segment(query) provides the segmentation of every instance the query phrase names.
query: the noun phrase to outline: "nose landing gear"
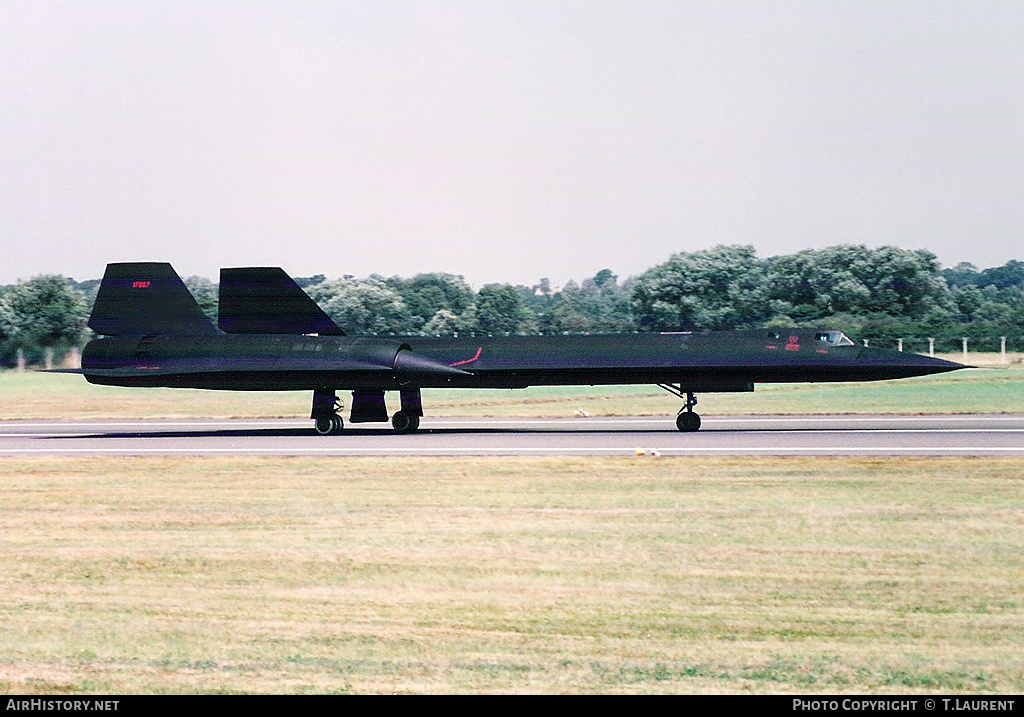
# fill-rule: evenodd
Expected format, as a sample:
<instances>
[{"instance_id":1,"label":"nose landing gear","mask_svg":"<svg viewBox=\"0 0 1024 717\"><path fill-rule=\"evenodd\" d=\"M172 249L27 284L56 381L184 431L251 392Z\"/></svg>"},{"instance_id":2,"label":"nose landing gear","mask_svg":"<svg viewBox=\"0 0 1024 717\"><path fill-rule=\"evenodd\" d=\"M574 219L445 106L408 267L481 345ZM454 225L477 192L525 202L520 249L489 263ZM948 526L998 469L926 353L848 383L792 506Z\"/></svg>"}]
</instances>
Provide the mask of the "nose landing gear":
<instances>
[{"instance_id":1,"label":"nose landing gear","mask_svg":"<svg viewBox=\"0 0 1024 717\"><path fill-rule=\"evenodd\" d=\"M676 426L678 430L685 432L694 432L700 429L701 423L701 418L693 409L698 404L698 400L693 392L683 390L682 386L678 384L657 384L663 389L680 398L685 398L685 403L677 415L676 420Z\"/></svg>"}]
</instances>

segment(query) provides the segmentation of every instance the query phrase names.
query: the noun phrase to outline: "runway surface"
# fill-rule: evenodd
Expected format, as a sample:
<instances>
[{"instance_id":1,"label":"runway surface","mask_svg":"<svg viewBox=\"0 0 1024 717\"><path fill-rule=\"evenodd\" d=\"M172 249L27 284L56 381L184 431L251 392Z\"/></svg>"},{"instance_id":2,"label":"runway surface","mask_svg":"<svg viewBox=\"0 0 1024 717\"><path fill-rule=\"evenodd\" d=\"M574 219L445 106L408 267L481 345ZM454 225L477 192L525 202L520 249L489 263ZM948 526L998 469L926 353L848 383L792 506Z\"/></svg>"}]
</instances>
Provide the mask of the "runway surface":
<instances>
[{"instance_id":1,"label":"runway surface","mask_svg":"<svg viewBox=\"0 0 1024 717\"><path fill-rule=\"evenodd\" d=\"M0 455L207 455L212 454L281 455L633 455L639 452L666 455L1015 455L1024 456L1024 414L1011 415L898 416L890 415L832 416L709 416L698 433L682 433L675 430L673 417L623 418L530 419L469 418L459 419L425 417L418 432L401 435L382 424L347 425L342 436L315 436L310 420L168 420L18 421L0 422Z\"/></svg>"}]
</instances>

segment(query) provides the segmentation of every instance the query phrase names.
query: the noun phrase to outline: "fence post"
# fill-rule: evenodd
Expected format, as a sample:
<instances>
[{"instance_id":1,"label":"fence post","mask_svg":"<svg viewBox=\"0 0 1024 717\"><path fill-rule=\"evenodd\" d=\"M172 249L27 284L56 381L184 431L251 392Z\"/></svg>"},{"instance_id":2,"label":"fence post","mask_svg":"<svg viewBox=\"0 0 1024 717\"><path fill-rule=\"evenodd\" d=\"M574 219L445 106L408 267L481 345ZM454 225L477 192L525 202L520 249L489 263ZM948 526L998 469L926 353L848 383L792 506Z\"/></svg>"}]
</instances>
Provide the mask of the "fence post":
<instances>
[{"instance_id":1,"label":"fence post","mask_svg":"<svg viewBox=\"0 0 1024 717\"><path fill-rule=\"evenodd\" d=\"M963 363L967 364L968 346L968 337L962 337L962 341Z\"/></svg>"},{"instance_id":2,"label":"fence post","mask_svg":"<svg viewBox=\"0 0 1024 717\"><path fill-rule=\"evenodd\" d=\"M1001 358L1001 364L1007 364L1006 347L1006 336L1001 336L1001 346L1000 350Z\"/></svg>"},{"instance_id":3,"label":"fence post","mask_svg":"<svg viewBox=\"0 0 1024 717\"><path fill-rule=\"evenodd\" d=\"M928 339L929 345L929 356L934 356L934 348L935 340L934 338L930 338Z\"/></svg>"},{"instance_id":4,"label":"fence post","mask_svg":"<svg viewBox=\"0 0 1024 717\"><path fill-rule=\"evenodd\" d=\"M45 369L50 371L53 367L53 358L54 352L52 347L47 347L45 351Z\"/></svg>"},{"instance_id":5,"label":"fence post","mask_svg":"<svg viewBox=\"0 0 1024 717\"><path fill-rule=\"evenodd\" d=\"M900 352L904 351L903 350L903 338L898 338L897 341L897 350Z\"/></svg>"},{"instance_id":6,"label":"fence post","mask_svg":"<svg viewBox=\"0 0 1024 717\"><path fill-rule=\"evenodd\" d=\"M24 372L26 363L23 350L20 346L17 350L17 370L20 374L20 372Z\"/></svg>"}]
</instances>

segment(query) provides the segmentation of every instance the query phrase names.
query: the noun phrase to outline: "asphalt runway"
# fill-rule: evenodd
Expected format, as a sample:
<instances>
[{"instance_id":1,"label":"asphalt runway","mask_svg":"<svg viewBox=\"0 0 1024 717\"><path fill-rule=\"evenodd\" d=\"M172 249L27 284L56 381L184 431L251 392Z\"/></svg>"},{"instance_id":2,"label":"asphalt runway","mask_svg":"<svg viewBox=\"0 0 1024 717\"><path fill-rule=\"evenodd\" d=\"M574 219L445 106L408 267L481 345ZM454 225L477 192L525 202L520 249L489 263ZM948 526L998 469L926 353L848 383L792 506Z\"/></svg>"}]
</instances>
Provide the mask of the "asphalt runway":
<instances>
[{"instance_id":1,"label":"asphalt runway","mask_svg":"<svg viewBox=\"0 0 1024 717\"><path fill-rule=\"evenodd\" d=\"M281 455L633 455L640 453L669 456L690 455L1007 455L1024 456L1024 414L1008 415L899 416L891 415L829 416L708 416L698 433L681 433L674 428L674 417L535 419L468 418L424 418L419 432L397 435L387 424L347 424L342 436L314 435L311 420L164 420L16 421L0 422L0 455L207 455L214 454Z\"/></svg>"}]
</instances>

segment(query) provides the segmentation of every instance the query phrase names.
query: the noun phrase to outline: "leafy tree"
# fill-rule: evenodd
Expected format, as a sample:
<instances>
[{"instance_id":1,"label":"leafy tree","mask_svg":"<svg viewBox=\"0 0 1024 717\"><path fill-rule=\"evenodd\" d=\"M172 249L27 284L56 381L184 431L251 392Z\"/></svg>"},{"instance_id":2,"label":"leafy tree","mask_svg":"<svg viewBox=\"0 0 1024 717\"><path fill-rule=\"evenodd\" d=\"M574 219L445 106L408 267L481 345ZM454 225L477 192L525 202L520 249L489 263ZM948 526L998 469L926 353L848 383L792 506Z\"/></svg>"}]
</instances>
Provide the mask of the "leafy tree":
<instances>
[{"instance_id":1,"label":"leafy tree","mask_svg":"<svg viewBox=\"0 0 1024 717\"><path fill-rule=\"evenodd\" d=\"M1012 260L1001 267L989 268L982 271L978 285L983 288L989 286L994 286L999 289L1024 286L1024 262Z\"/></svg>"},{"instance_id":2,"label":"leafy tree","mask_svg":"<svg viewBox=\"0 0 1024 717\"><path fill-rule=\"evenodd\" d=\"M0 286L0 346L3 346L13 335L15 331L15 316L5 289Z\"/></svg>"},{"instance_id":3,"label":"leafy tree","mask_svg":"<svg viewBox=\"0 0 1024 717\"><path fill-rule=\"evenodd\" d=\"M92 308L101 283L101 279L91 279L79 282L69 278L68 282L81 296L86 307Z\"/></svg>"},{"instance_id":4,"label":"leafy tree","mask_svg":"<svg viewBox=\"0 0 1024 717\"><path fill-rule=\"evenodd\" d=\"M552 312L550 325L551 333L562 334L583 334L592 332L593 322L590 317L580 312L568 302L561 302L559 306Z\"/></svg>"},{"instance_id":5,"label":"leafy tree","mask_svg":"<svg viewBox=\"0 0 1024 717\"><path fill-rule=\"evenodd\" d=\"M462 315L473 302L474 293L463 277L447 273L424 273L407 280L396 277L389 278L386 283L403 298L410 315L422 327L428 322L442 309L456 316Z\"/></svg>"},{"instance_id":6,"label":"leafy tree","mask_svg":"<svg viewBox=\"0 0 1024 717\"><path fill-rule=\"evenodd\" d=\"M327 280L325 274L317 274L309 277L295 277L295 281L297 285L304 289L322 283Z\"/></svg>"},{"instance_id":7,"label":"leafy tree","mask_svg":"<svg viewBox=\"0 0 1024 717\"><path fill-rule=\"evenodd\" d=\"M651 268L638 277L632 291L632 304L635 320L640 328L646 330L719 330L757 325L767 319L767 287L765 265L756 258L754 247L749 246L719 246L704 251L674 254L666 263Z\"/></svg>"},{"instance_id":8,"label":"leafy tree","mask_svg":"<svg viewBox=\"0 0 1024 717\"><path fill-rule=\"evenodd\" d=\"M980 272L974 264L967 262L961 262L954 267L949 269L945 269L941 272L949 287L952 288L960 286L972 285L977 286L981 276Z\"/></svg>"},{"instance_id":9,"label":"leafy tree","mask_svg":"<svg viewBox=\"0 0 1024 717\"><path fill-rule=\"evenodd\" d=\"M956 305L965 321L971 321L974 315L983 304L985 297L981 290L975 285L969 284L963 287L957 287L952 290L952 295Z\"/></svg>"},{"instance_id":10,"label":"leafy tree","mask_svg":"<svg viewBox=\"0 0 1024 717\"><path fill-rule=\"evenodd\" d=\"M915 335L919 337L946 337L957 331L958 321L956 309L942 306L936 306L931 309L915 323L916 329Z\"/></svg>"},{"instance_id":11,"label":"leafy tree","mask_svg":"<svg viewBox=\"0 0 1024 717\"><path fill-rule=\"evenodd\" d=\"M524 310L530 314L536 333L544 335L558 334L563 332L557 314L567 303L562 292L554 292L549 280L545 278L532 287L532 291L524 299Z\"/></svg>"},{"instance_id":12,"label":"leafy tree","mask_svg":"<svg viewBox=\"0 0 1024 717\"><path fill-rule=\"evenodd\" d=\"M787 302L791 306L815 307L815 312L807 310L794 312L802 318L813 318L838 313L866 314L876 312L920 317L934 306L953 307L946 281L939 273L936 257L932 253L922 250L912 251L888 246L872 250L863 245L840 245L819 250L807 250L795 254L776 257L768 262L768 279L770 286L770 299Z\"/></svg>"},{"instance_id":13,"label":"leafy tree","mask_svg":"<svg viewBox=\"0 0 1024 717\"><path fill-rule=\"evenodd\" d=\"M28 349L43 347L63 348L74 345L80 341L85 330L87 311L81 296L71 285L65 277L57 275L42 275L8 289L3 296L4 306L0 322L8 327L3 329L12 344Z\"/></svg>"},{"instance_id":14,"label":"leafy tree","mask_svg":"<svg viewBox=\"0 0 1024 717\"><path fill-rule=\"evenodd\" d=\"M935 305L949 306L951 302L948 286L939 273L939 266L935 254L925 250L908 250L884 245L873 253L874 272L873 283L868 285L871 291L871 304L875 310L895 315L918 317Z\"/></svg>"},{"instance_id":15,"label":"leafy tree","mask_svg":"<svg viewBox=\"0 0 1024 717\"><path fill-rule=\"evenodd\" d=\"M409 333L414 329L406 306L400 295L386 285L380 276L372 276L364 280L339 280L323 282L310 287L308 293L340 327L348 333L359 335L392 335Z\"/></svg>"},{"instance_id":16,"label":"leafy tree","mask_svg":"<svg viewBox=\"0 0 1024 717\"><path fill-rule=\"evenodd\" d=\"M632 314L631 295L630 289L618 284L616 275L607 268L579 284L573 281L568 282L557 296L559 300L550 308L550 323L554 333L610 333L631 332L635 330Z\"/></svg>"},{"instance_id":17,"label":"leafy tree","mask_svg":"<svg viewBox=\"0 0 1024 717\"><path fill-rule=\"evenodd\" d=\"M423 329L424 334L430 336L454 336L460 331L460 317L451 312L446 309L440 309L435 314L426 324Z\"/></svg>"},{"instance_id":18,"label":"leafy tree","mask_svg":"<svg viewBox=\"0 0 1024 717\"><path fill-rule=\"evenodd\" d=\"M205 277L195 276L189 276L183 281L196 300L198 305L216 326L217 322L219 301L219 292L218 285Z\"/></svg>"},{"instance_id":19,"label":"leafy tree","mask_svg":"<svg viewBox=\"0 0 1024 717\"><path fill-rule=\"evenodd\" d=\"M614 285L617 280L617 276L609 269L605 268L600 271L594 276L592 280L595 285L600 288L610 284Z\"/></svg>"},{"instance_id":20,"label":"leafy tree","mask_svg":"<svg viewBox=\"0 0 1024 717\"><path fill-rule=\"evenodd\" d=\"M481 288L476 297L474 324L470 327L473 332L483 335L505 335L517 333L525 315L520 297L515 287L508 284L488 284Z\"/></svg>"},{"instance_id":21,"label":"leafy tree","mask_svg":"<svg viewBox=\"0 0 1024 717\"><path fill-rule=\"evenodd\" d=\"M551 297L553 293L551 283L549 278L545 277L540 279L538 284L533 287L534 293L537 296L543 297L547 299Z\"/></svg>"}]
</instances>

